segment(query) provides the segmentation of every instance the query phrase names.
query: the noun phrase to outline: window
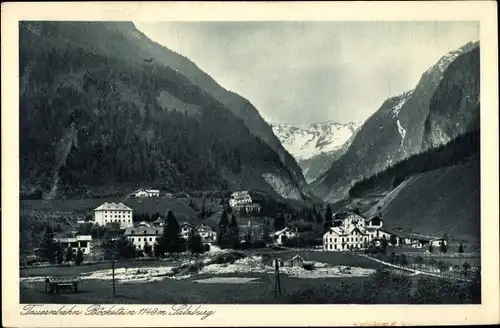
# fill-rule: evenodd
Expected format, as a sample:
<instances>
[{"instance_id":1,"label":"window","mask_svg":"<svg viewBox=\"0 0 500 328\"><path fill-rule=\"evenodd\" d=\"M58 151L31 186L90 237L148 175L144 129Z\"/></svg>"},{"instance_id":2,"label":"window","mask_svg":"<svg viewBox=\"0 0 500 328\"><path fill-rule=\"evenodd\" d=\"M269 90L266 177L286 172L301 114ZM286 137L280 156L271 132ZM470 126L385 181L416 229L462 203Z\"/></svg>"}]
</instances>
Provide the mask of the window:
<instances>
[{"instance_id":1,"label":"window","mask_svg":"<svg viewBox=\"0 0 500 328\"><path fill-rule=\"evenodd\" d=\"M337 242L337 238L334 238L334 241Z\"/></svg>"},{"instance_id":2,"label":"window","mask_svg":"<svg viewBox=\"0 0 500 328\"><path fill-rule=\"evenodd\" d=\"M145 234L148 232L145 230L142 232Z\"/></svg>"},{"instance_id":3,"label":"window","mask_svg":"<svg viewBox=\"0 0 500 328\"><path fill-rule=\"evenodd\" d=\"M80 247L87 247L87 241L80 241Z\"/></svg>"},{"instance_id":4,"label":"window","mask_svg":"<svg viewBox=\"0 0 500 328\"><path fill-rule=\"evenodd\" d=\"M107 222L107 219L105 219L104 222Z\"/></svg>"},{"instance_id":5,"label":"window","mask_svg":"<svg viewBox=\"0 0 500 328\"><path fill-rule=\"evenodd\" d=\"M85 253L85 249L82 249L82 253Z\"/></svg>"},{"instance_id":6,"label":"window","mask_svg":"<svg viewBox=\"0 0 500 328\"><path fill-rule=\"evenodd\" d=\"M156 230L155 233L158 234L158 230Z\"/></svg>"},{"instance_id":7,"label":"window","mask_svg":"<svg viewBox=\"0 0 500 328\"><path fill-rule=\"evenodd\" d=\"M139 243L141 240L141 238L138 238Z\"/></svg>"},{"instance_id":8,"label":"window","mask_svg":"<svg viewBox=\"0 0 500 328\"><path fill-rule=\"evenodd\" d=\"M337 249L337 245L335 245L334 247L335 251Z\"/></svg>"},{"instance_id":9,"label":"window","mask_svg":"<svg viewBox=\"0 0 500 328\"><path fill-rule=\"evenodd\" d=\"M332 245L330 245L330 249L332 249Z\"/></svg>"},{"instance_id":10,"label":"window","mask_svg":"<svg viewBox=\"0 0 500 328\"><path fill-rule=\"evenodd\" d=\"M150 236L149 240L152 241L152 238Z\"/></svg>"},{"instance_id":11,"label":"window","mask_svg":"<svg viewBox=\"0 0 500 328\"><path fill-rule=\"evenodd\" d=\"M132 235L134 232L134 230L131 230Z\"/></svg>"}]
</instances>

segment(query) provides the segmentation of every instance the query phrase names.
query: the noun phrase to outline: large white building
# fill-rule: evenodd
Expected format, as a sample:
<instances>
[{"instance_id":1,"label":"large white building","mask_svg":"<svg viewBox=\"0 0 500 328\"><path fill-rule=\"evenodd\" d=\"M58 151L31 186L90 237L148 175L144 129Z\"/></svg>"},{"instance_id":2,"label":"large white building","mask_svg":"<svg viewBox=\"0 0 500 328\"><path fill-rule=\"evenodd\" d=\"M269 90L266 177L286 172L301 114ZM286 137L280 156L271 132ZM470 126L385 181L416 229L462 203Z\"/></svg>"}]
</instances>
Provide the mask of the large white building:
<instances>
[{"instance_id":1,"label":"large white building","mask_svg":"<svg viewBox=\"0 0 500 328\"><path fill-rule=\"evenodd\" d=\"M64 238L57 237L53 239L58 243L61 244L62 247L66 249L70 247L75 255L79 248L80 249L81 249L83 254L87 255L91 254L91 248L92 236L90 235L79 235L74 237Z\"/></svg>"},{"instance_id":2,"label":"large white building","mask_svg":"<svg viewBox=\"0 0 500 328\"><path fill-rule=\"evenodd\" d=\"M382 238L388 238L390 235L381 230L383 223L381 219L377 217L368 220L355 213L344 213L346 212L336 214L333 219L333 225L323 236L323 247L325 251L341 251L355 249L364 249L373 241Z\"/></svg>"},{"instance_id":3,"label":"large white building","mask_svg":"<svg viewBox=\"0 0 500 328\"><path fill-rule=\"evenodd\" d=\"M235 192L231 194L229 201L229 206L234 207L237 205L251 204L252 203L252 199L248 191L238 191L240 192Z\"/></svg>"},{"instance_id":4,"label":"large white building","mask_svg":"<svg viewBox=\"0 0 500 328\"><path fill-rule=\"evenodd\" d=\"M121 229L124 229L128 227L132 227L133 225L132 216L133 218L133 210L122 203L107 203L107 202L94 209L94 222L99 225L104 226L108 224L115 223L119 224Z\"/></svg>"},{"instance_id":5,"label":"large white building","mask_svg":"<svg viewBox=\"0 0 500 328\"><path fill-rule=\"evenodd\" d=\"M147 225L139 225L135 227L129 227L125 229L124 236L133 243L137 250L144 250L144 247L147 245L151 246L151 250L154 251L154 246L157 240L163 233L163 227L151 227Z\"/></svg>"},{"instance_id":6,"label":"large white building","mask_svg":"<svg viewBox=\"0 0 500 328\"><path fill-rule=\"evenodd\" d=\"M260 212L261 208L260 204L254 201L248 191L240 191L232 193L229 200L229 204L232 209L238 211L243 210L248 213L253 212Z\"/></svg>"}]
</instances>

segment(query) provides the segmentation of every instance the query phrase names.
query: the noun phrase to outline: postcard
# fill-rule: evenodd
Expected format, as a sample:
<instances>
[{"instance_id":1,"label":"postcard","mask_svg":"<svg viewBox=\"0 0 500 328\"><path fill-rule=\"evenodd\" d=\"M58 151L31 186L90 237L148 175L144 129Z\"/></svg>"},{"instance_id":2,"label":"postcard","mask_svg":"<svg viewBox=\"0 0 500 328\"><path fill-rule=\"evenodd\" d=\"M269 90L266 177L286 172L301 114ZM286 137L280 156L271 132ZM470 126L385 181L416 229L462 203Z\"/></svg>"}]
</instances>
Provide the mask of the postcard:
<instances>
[{"instance_id":1,"label":"postcard","mask_svg":"<svg viewBox=\"0 0 500 328\"><path fill-rule=\"evenodd\" d=\"M229 326L342 326L499 324L498 83L496 3L488 1L406 2L182 2L2 3L2 311L6 327Z\"/></svg>"}]
</instances>

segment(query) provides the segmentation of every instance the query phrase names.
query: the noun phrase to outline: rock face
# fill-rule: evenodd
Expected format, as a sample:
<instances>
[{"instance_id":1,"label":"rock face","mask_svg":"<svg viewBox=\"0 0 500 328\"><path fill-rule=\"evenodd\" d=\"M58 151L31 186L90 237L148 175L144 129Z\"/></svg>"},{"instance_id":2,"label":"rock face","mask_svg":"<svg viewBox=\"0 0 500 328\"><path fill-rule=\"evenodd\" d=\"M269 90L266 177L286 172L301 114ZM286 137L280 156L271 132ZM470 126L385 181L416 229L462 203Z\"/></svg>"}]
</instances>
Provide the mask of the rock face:
<instances>
[{"instance_id":1,"label":"rock face","mask_svg":"<svg viewBox=\"0 0 500 328\"><path fill-rule=\"evenodd\" d=\"M261 175L270 172L287 184L299 189L305 182L299 167L293 158L284 148L255 108L245 99L220 87L211 77L202 71L191 61L153 42L137 30L132 23L112 22L21 22L20 27L20 150L21 196L32 198L48 198L96 194L103 195L120 194L142 185L168 189L258 188L274 193L274 188Z\"/></svg>"},{"instance_id":2,"label":"rock face","mask_svg":"<svg viewBox=\"0 0 500 328\"><path fill-rule=\"evenodd\" d=\"M357 131L361 124L352 122L345 124L334 122L324 122L298 126L287 124L271 124L272 129L285 148L297 161L302 170L307 182L311 182L330 167L332 163L343 155L352 141Z\"/></svg>"},{"instance_id":3,"label":"rock face","mask_svg":"<svg viewBox=\"0 0 500 328\"><path fill-rule=\"evenodd\" d=\"M323 174L310 184L311 191L327 201L334 202L345 198L347 191L354 182L377 173L411 155L421 152L429 147L442 144L462 133L473 130L479 125L479 43L469 43L464 46L444 56L434 65L425 72L414 89L395 97L389 98L362 126L346 152Z\"/></svg>"}]
</instances>

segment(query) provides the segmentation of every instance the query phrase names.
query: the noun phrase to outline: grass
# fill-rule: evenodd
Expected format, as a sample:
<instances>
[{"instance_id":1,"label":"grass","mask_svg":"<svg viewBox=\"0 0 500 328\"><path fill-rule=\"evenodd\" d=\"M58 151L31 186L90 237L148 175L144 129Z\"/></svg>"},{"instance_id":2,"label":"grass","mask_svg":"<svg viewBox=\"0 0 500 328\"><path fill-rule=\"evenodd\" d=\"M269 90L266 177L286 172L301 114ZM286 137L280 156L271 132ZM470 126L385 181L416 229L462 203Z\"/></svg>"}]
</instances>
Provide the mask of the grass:
<instances>
[{"instance_id":1,"label":"grass","mask_svg":"<svg viewBox=\"0 0 500 328\"><path fill-rule=\"evenodd\" d=\"M194 304L198 303L213 304L259 304L280 303L280 300L274 299L274 279L271 274L232 274L219 276L244 277L254 277L259 279L255 282L243 284L207 284L197 283L193 281L210 277L201 275L184 280L176 280L168 279L163 281L147 283L121 284L116 284L116 298L112 294L112 285L111 281L86 280L80 283L80 292L76 294L50 295L44 294L44 283L34 283L31 287L21 286L20 291L21 303L53 303L66 304L70 303L83 304L108 304L112 303L125 304L166 304L181 303ZM306 288L312 284L326 284L333 287L346 280L337 278L317 279L313 282L307 279L290 278L281 274L281 288L284 295L290 294L302 288ZM351 282L362 282L368 278L346 278Z\"/></svg>"}]
</instances>

